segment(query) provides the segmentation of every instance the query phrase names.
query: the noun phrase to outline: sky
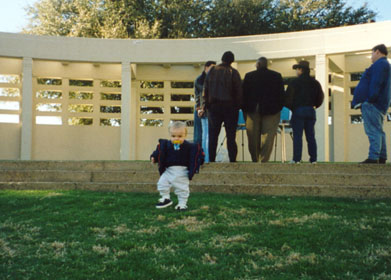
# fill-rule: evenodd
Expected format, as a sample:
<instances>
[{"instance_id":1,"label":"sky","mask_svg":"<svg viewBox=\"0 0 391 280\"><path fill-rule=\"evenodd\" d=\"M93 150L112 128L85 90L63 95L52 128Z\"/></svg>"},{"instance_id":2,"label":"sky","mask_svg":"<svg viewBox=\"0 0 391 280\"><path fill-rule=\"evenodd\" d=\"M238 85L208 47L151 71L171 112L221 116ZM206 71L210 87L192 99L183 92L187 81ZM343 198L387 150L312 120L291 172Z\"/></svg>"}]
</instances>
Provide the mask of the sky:
<instances>
[{"instance_id":1,"label":"sky","mask_svg":"<svg viewBox=\"0 0 391 280\"><path fill-rule=\"evenodd\" d=\"M0 32L8 32L17 33L21 31L26 26L28 22L28 18L26 14L25 7L34 3L39 0L0 0ZM378 13L376 21L380 21L391 20L391 0L346 0L347 4L356 8L366 2L368 3L369 8L373 10Z\"/></svg>"}]
</instances>

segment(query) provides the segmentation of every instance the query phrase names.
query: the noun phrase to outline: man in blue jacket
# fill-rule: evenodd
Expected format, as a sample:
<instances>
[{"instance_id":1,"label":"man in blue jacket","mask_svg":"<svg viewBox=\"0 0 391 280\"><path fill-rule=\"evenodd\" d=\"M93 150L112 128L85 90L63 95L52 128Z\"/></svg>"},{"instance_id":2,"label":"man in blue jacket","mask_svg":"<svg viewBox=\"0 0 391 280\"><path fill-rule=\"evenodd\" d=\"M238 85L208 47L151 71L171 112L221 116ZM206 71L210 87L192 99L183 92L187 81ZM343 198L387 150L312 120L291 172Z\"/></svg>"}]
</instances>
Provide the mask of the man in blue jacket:
<instances>
[{"instance_id":1,"label":"man in blue jacket","mask_svg":"<svg viewBox=\"0 0 391 280\"><path fill-rule=\"evenodd\" d=\"M372 57L371 55L372 64L364 73L359 83L355 89L352 104L352 108L356 109L361 108L365 131L369 139L369 154L367 159L360 163L386 163L387 158L386 143L386 137L383 128L383 121L388 109L390 105L391 94L390 81L390 65L387 59L388 52L385 44L375 46L372 50Z\"/></svg>"}]
</instances>

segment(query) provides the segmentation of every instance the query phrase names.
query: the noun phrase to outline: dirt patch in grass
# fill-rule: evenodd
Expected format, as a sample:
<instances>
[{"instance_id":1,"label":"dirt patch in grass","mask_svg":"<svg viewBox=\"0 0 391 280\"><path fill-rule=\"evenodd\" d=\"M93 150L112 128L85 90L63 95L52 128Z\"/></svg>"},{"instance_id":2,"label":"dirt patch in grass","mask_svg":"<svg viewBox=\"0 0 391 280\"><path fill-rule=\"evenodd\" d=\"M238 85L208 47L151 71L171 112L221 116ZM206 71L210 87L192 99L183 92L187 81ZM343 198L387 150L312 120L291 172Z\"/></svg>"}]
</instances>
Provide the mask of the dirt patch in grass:
<instances>
[{"instance_id":1,"label":"dirt patch in grass","mask_svg":"<svg viewBox=\"0 0 391 280\"><path fill-rule=\"evenodd\" d=\"M93 252L94 252L99 255L106 255L110 252L110 248L106 246L98 245L94 245L92 248Z\"/></svg>"},{"instance_id":2,"label":"dirt patch in grass","mask_svg":"<svg viewBox=\"0 0 391 280\"><path fill-rule=\"evenodd\" d=\"M302 224L314 221L325 220L331 219L333 217L325 213L314 213L311 215L306 215L299 217L295 217L285 218L274 220L269 221L270 226L271 225L275 225L282 226L289 224Z\"/></svg>"},{"instance_id":3,"label":"dirt patch in grass","mask_svg":"<svg viewBox=\"0 0 391 280\"><path fill-rule=\"evenodd\" d=\"M183 226L186 231L191 232L201 231L205 228L210 226L214 223L208 222L200 221L194 216L187 216L180 219L178 219L168 224L167 227L171 229L175 229Z\"/></svg>"},{"instance_id":4,"label":"dirt patch in grass","mask_svg":"<svg viewBox=\"0 0 391 280\"><path fill-rule=\"evenodd\" d=\"M3 258L14 258L17 254L16 250L15 250L11 248L9 243L3 239L0 238L0 256Z\"/></svg>"},{"instance_id":5,"label":"dirt patch in grass","mask_svg":"<svg viewBox=\"0 0 391 280\"><path fill-rule=\"evenodd\" d=\"M209 244L211 246L215 248L226 248L227 246L231 246L235 244L244 243L247 241L250 236L248 235L250 234L244 234L242 235L238 234L240 235L228 236L229 237L225 236L219 235L212 238Z\"/></svg>"}]
</instances>

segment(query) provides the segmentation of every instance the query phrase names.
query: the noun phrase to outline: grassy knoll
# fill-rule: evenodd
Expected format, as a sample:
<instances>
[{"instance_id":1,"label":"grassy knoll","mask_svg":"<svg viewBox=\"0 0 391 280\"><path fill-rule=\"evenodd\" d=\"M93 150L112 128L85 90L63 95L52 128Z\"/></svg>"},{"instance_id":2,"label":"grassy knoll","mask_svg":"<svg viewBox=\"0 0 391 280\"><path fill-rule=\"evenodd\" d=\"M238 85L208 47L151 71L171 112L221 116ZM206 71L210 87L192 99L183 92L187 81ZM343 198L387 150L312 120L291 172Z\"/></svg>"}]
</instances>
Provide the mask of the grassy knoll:
<instances>
[{"instance_id":1,"label":"grassy knoll","mask_svg":"<svg viewBox=\"0 0 391 280\"><path fill-rule=\"evenodd\" d=\"M158 198L156 194L87 192L76 191L0 191L0 279L225 279L391 279L391 200L369 200L271 197L240 195L192 194L189 201L189 212L176 212L173 208L157 210L154 205Z\"/></svg>"}]
</instances>

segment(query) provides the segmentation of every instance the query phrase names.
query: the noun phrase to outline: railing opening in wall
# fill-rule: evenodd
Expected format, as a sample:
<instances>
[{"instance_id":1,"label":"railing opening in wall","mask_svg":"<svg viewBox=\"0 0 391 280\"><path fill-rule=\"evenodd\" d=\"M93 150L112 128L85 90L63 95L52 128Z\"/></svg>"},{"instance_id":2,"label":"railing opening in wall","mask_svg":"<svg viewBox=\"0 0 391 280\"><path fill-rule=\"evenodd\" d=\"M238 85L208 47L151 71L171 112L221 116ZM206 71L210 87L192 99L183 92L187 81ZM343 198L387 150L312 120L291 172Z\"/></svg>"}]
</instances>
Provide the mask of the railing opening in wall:
<instances>
[{"instance_id":1,"label":"railing opening in wall","mask_svg":"<svg viewBox=\"0 0 391 280\"><path fill-rule=\"evenodd\" d=\"M188 126L193 126L194 100L194 82L186 81L139 81L139 123L140 127L159 127L168 126L169 122L176 120L185 121Z\"/></svg>"},{"instance_id":2,"label":"railing opening in wall","mask_svg":"<svg viewBox=\"0 0 391 280\"><path fill-rule=\"evenodd\" d=\"M43 77L36 77L34 106L35 112L35 120L37 125L61 125L65 124L71 126L90 126L117 127L121 125L121 81L98 80L88 79L71 79Z\"/></svg>"},{"instance_id":3,"label":"railing opening in wall","mask_svg":"<svg viewBox=\"0 0 391 280\"><path fill-rule=\"evenodd\" d=\"M9 123L16 124L20 123L20 117L21 107L20 109L21 92L20 87L21 89L20 79L18 75L0 75L0 123Z\"/></svg>"},{"instance_id":4,"label":"railing opening in wall","mask_svg":"<svg viewBox=\"0 0 391 280\"><path fill-rule=\"evenodd\" d=\"M351 105L353 98L355 89L364 72L355 72L349 74L351 84L350 89L349 101L348 106L349 106L348 110L350 113L350 124L363 124L363 120L362 118L361 111L359 110L351 109Z\"/></svg>"}]
</instances>

